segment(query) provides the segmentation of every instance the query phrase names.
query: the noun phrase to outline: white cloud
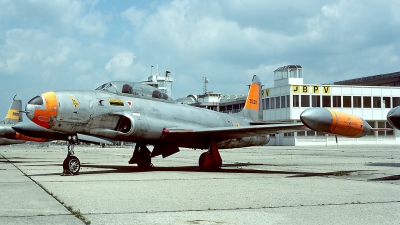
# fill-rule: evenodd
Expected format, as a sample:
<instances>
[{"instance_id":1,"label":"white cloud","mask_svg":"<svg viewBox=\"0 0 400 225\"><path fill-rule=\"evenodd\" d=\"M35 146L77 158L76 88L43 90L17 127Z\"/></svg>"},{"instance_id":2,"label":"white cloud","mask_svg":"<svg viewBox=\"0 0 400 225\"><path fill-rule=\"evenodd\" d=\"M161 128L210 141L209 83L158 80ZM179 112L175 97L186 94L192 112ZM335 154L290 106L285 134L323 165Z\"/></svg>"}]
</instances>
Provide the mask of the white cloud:
<instances>
[{"instance_id":1,"label":"white cloud","mask_svg":"<svg viewBox=\"0 0 400 225\"><path fill-rule=\"evenodd\" d=\"M332 18L339 18L340 16L340 14L337 6L336 5L332 6L328 6L326 5L324 6L323 6L321 10L323 14L327 17Z\"/></svg>"},{"instance_id":2,"label":"white cloud","mask_svg":"<svg viewBox=\"0 0 400 225\"><path fill-rule=\"evenodd\" d=\"M82 34L87 35L94 35L102 38L104 37L106 32L107 32L107 27L104 22L106 20L110 19L109 17L105 16L101 13L99 12L95 12L97 13L90 13L85 15L81 18L76 20L75 24Z\"/></svg>"},{"instance_id":3,"label":"white cloud","mask_svg":"<svg viewBox=\"0 0 400 225\"><path fill-rule=\"evenodd\" d=\"M133 25L136 27L138 27L141 25L146 14L147 13L143 10L139 10L135 8L137 7L131 7L121 13L121 16L126 19Z\"/></svg>"},{"instance_id":4,"label":"white cloud","mask_svg":"<svg viewBox=\"0 0 400 225\"><path fill-rule=\"evenodd\" d=\"M129 52L120 52L116 54L113 57L105 66L106 71L110 72L111 73L117 78L123 78L132 75L132 67L133 61L135 57L133 53Z\"/></svg>"}]
</instances>

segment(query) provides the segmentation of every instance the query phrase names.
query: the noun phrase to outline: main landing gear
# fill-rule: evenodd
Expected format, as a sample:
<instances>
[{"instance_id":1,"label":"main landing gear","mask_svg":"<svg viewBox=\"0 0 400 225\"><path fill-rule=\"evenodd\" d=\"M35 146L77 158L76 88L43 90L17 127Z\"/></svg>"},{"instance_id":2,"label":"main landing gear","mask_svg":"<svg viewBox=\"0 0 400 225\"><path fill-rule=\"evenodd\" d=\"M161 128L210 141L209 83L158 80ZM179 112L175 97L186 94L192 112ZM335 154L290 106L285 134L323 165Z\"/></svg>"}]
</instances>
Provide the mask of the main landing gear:
<instances>
[{"instance_id":1,"label":"main landing gear","mask_svg":"<svg viewBox=\"0 0 400 225\"><path fill-rule=\"evenodd\" d=\"M200 170L217 170L221 168L222 164L222 159L220 155L217 147L214 140L211 140L210 145L210 147L208 151L201 154L199 158L199 164Z\"/></svg>"},{"instance_id":2,"label":"main landing gear","mask_svg":"<svg viewBox=\"0 0 400 225\"><path fill-rule=\"evenodd\" d=\"M136 143L136 144L132 157L129 161L129 164L134 164L136 163L139 168L145 170L149 169L154 166L153 165L151 162L151 154L150 150L146 147L146 144L140 143Z\"/></svg>"},{"instance_id":3,"label":"main landing gear","mask_svg":"<svg viewBox=\"0 0 400 225\"><path fill-rule=\"evenodd\" d=\"M68 137L68 153L66 158L64 159L63 164L63 171L61 175L76 175L79 173L80 167L80 163L79 159L75 156L74 155L74 145L78 143L78 139L76 135L74 135Z\"/></svg>"}]
</instances>

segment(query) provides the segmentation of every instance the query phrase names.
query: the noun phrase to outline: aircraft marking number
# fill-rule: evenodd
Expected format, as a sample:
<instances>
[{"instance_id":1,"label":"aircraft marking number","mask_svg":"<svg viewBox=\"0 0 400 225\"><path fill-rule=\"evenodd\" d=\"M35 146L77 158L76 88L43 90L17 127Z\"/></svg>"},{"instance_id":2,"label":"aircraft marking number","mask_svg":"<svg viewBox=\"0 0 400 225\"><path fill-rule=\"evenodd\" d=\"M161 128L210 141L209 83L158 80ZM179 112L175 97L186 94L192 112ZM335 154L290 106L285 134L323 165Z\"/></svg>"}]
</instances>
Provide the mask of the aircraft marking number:
<instances>
[{"instance_id":1,"label":"aircraft marking number","mask_svg":"<svg viewBox=\"0 0 400 225\"><path fill-rule=\"evenodd\" d=\"M257 100L251 99L249 99L250 104L255 104L256 105L257 104Z\"/></svg>"}]
</instances>

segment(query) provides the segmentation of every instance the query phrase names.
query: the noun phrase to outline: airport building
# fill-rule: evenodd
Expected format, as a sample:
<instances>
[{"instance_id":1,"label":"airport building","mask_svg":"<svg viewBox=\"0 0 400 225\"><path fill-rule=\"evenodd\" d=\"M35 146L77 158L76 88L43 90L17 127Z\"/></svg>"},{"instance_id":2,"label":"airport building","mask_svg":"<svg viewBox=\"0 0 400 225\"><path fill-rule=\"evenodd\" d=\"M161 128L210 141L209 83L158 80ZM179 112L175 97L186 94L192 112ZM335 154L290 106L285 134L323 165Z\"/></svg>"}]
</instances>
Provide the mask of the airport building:
<instances>
[{"instance_id":1,"label":"airport building","mask_svg":"<svg viewBox=\"0 0 400 225\"><path fill-rule=\"evenodd\" d=\"M325 107L351 114L357 115L367 121L372 127L383 128L392 128L387 122L386 116L390 109L400 105L400 72L373 76L337 82L333 84L303 84L303 68L298 65L288 65L274 70L274 87L262 89L263 120L270 122L300 122L300 114L306 109L312 107ZM359 138L348 138L330 135L313 131L275 134L271 136L271 140L268 145L284 146L314 145L335 145L337 140L339 145L348 144L400 144L400 131L396 130L375 132L373 135ZM245 96L241 96L235 99L223 98L221 94L209 93L216 96L210 96L206 93L198 97L193 105L229 113L241 110L244 106ZM212 99L213 97L213 101L206 101Z\"/></svg>"},{"instance_id":2,"label":"airport building","mask_svg":"<svg viewBox=\"0 0 400 225\"><path fill-rule=\"evenodd\" d=\"M171 73L170 71L166 71L165 73L165 77L161 76L160 71L159 73L158 68L154 76L153 74L150 76L149 76L147 81L140 82L154 87L159 89L162 92L172 97L172 83L174 82L173 77L172 79L170 75Z\"/></svg>"}]
</instances>

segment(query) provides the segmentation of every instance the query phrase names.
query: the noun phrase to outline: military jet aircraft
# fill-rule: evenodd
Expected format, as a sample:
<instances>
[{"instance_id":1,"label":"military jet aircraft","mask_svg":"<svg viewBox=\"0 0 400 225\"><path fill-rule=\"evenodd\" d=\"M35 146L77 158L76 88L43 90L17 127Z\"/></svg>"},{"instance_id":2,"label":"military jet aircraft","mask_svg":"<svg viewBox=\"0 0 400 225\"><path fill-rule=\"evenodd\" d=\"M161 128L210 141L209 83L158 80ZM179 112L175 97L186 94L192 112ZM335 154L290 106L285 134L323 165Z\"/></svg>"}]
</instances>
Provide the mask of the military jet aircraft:
<instances>
[{"instance_id":1,"label":"military jet aircraft","mask_svg":"<svg viewBox=\"0 0 400 225\"><path fill-rule=\"evenodd\" d=\"M398 129L400 129L400 106L397 106L389 111L387 115L387 119L390 125L395 128Z\"/></svg>"},{"instance_id":2,"label":"military jet aircraft","mask_svg":"<svg viewBox=\"0 0 400 225\"><path fill-rule=\"evenodd\" d=\"M17 132L13 129L12 128L13 125L17 123L22 122L22 117L20 113L22 110L22 101L20 100L15 99L16 95L15 95L11 104L8 112L4 120L0 121L0 145L4 145L17 144L25 143L27 141L34 141L39 142L48 141L42 138L35 138L23 135ZM37 126L37 125L31 122L32 125Z\"/></svg>"},{"instance_id":3,"label":"military jet aircraft","mask_svg":"<svg viewBox=\"0 0 400 225\"><path fill-rule=\"evenodd\" d=\"M92 91L67 91L47 92L30 100L26 105L27 117L40 126L69 136L68 140L71 145L63 165L63 169L77 175L80 168L80 161L74 154L74 145L78 139L77 134L83 134L121 141L135 142L136 145L129 163L136 164L141 168L149 168L151 164L151 157L161 155L165 158L179 151L179 147L184 147L198 149L209 149L200 155L199 166L203 169L221 167L222 161L218 149L265 145L270 139L268 134L293 131L308 130L302 123L280 124L267 124L262 122L261 93L261 80L254 74L249 92L244 108L240 113L232 114L226 114L177 103L168 96L157 89L145 84L128 82L109 82L104 84ZM151 153L146 145L154 145Z\"/></svg>"},{"instance_id":4,"label":"military jet aircraft","mask_svg":"<svg viewBox=\"0 0 400 225\"><path fill-rule=\"evenodd\" d=\"M201 154L199 158L199 168L204 169L212 169L219 168L223 163L218 149L235 148L266 145L269 140L269 134L309 130L309 128L302 123L273 124L262 121L261 92L261 82L258 76L254 75L243 110L234 114L226 114L178 103L159 90L145 84L128 82L109 82L104 84L92 91L67 91L47 92L33 98L26 105L27 117L40 126L68 136L69 146L67 156L63 163L64 172L78 174L80 167L80 161L74 154L74 146L78 139L77 135L81 134L121 141L135 142L136 145L129 163L136 164L141 168L148 168L152 166L150 158L160 155L167 157L178 152L180 147L199 149L208 149L208 151ZM327 124L323 120L313 123L319 109L312 108L308 110L303 122L318 128L320 123ZM370 127L362 123L360 136L371 133ZM337 134L350 135L343 129L323 131L328 132L333 131ZM150 152L146 145L153 145L154 149ZM360 129L351 125L349 129Z\"/></svg>"}]
</instances>

